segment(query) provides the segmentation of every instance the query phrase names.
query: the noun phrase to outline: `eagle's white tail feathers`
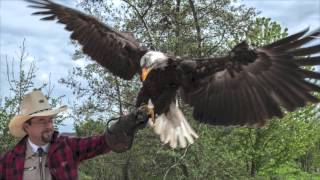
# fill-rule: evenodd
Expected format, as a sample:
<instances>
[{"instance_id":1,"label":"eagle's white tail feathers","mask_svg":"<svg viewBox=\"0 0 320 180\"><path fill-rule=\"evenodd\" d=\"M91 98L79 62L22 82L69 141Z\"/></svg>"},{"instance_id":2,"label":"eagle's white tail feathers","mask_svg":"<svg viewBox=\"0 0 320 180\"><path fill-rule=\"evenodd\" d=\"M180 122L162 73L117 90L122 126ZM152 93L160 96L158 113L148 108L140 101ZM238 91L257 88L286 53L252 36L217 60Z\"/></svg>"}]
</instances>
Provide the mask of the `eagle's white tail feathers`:
<instances>
[{"instance_id":1,"label":"eagle's white tail feathers","mask_svg":"<svg viewBox=\"0 0 320 180\"><path fill-rule=\"evenodd\" d=\"M149 125L154 128L154 132L159 135L160 135L160 140L165 144L169 143L170 147L174 148L178 147L185 148L188 144L192 144L194 142L194 138L198 138L198 135L196 133L189 124L178 106L174 103L170 104L170 109L168 113L159 115L155 120L155 123L152 122L152 120L149 120Z\"/></svg>"}]
</instances>

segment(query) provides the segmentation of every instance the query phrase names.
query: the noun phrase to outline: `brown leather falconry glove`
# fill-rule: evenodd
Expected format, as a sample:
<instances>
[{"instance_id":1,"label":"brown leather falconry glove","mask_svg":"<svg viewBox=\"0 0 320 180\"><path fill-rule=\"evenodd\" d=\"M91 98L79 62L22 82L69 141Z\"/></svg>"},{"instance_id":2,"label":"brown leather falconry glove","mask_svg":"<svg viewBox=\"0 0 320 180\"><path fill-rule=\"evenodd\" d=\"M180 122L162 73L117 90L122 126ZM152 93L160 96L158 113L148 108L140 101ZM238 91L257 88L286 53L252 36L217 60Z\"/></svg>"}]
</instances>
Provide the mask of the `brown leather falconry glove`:
<instances>
[{"instance_id":1,"label":"brown leather falconry glove","mask_svg":"<svg viewBox=\"0 0 320 180\"><path fill-rule=\"evenodd\" d=\"M148 122L149 117L147 109L144 107L142 107L138 109L125 116L120 117L109 121L107 124L106 133L105 131L106 140L107 144L108 144L112 151L119 153L124 152L131 148L134 137L135 134L138 129L141 129L145 127L147 122Z\"/></svg>"}]
</instances>

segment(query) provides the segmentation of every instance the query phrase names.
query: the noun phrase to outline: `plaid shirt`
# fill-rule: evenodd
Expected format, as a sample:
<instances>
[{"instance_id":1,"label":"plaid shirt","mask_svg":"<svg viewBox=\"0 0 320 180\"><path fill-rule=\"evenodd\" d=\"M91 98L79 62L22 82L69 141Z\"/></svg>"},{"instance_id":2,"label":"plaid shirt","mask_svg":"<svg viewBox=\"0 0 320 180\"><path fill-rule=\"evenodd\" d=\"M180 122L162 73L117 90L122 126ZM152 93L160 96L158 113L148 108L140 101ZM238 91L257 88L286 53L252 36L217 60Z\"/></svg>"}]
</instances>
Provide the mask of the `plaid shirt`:
<instances>
[{"instance_id":1,"label":"plaid shirt","mask_svg":"<svg viewBox=\"0 0 320 180\"><path fill-rule=\"evenodd\" d=\"M106 139L104 134L97 136L88 137L84 138L75 138L64 136L58 136L58 132L54 132L52 143L50 143L47 161L53 179L64 180L74 180L78 178L78 166L81 161L87 159L91 158L111 151L106 142ZM27 139L27 135L10 151L0 158L0 180L22 180L24 169L24 164Z\"/></svg>"}]
</instances>

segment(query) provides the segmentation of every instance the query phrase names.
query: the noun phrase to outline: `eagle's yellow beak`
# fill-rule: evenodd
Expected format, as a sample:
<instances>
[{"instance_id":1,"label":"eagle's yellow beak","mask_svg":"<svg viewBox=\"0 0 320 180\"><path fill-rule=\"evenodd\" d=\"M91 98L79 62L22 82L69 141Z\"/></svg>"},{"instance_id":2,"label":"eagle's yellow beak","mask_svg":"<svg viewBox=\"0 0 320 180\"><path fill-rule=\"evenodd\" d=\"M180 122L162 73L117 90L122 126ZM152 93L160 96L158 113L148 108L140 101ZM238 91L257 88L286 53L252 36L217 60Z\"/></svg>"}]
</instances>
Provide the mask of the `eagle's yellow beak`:
<instances>
[{"instance_id":1,"label":"eagle's yellow beak","mask_svg":"<svg viewBox=\"0 0 320 180\"><path fill-rule=\"evenodd\" d=\"M140 77L141 81L145 81L148 75L151 70L151 68L143 68L141 74L141 75Z\"/></svg>"}]
</instances>

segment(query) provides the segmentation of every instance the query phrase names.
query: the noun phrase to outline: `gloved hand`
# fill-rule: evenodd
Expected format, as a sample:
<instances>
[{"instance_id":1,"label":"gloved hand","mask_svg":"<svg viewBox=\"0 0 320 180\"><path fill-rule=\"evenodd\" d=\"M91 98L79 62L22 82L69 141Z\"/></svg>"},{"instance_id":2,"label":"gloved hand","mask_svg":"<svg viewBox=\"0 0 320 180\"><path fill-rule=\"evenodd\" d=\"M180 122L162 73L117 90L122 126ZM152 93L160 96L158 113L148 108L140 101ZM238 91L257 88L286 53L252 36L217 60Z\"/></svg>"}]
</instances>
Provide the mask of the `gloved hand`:
<instances>
[{"instance_id":1,"label":"gloved hand","mask_svg":"<svg viewBox=\"0 0 320 180\"><path fill-rule=\"evenodd\" d=\"M123 152L131 148L134 137L135 132L139 129L141 129L145 127L147 122L148 122L149 117L147 108L144 106L141 107L133 111L129 114L125 116L110 120L107 124L106 133L105 131L106 139L107 143L111 149L115 152Z\"/></svg>"}]
</instances>

